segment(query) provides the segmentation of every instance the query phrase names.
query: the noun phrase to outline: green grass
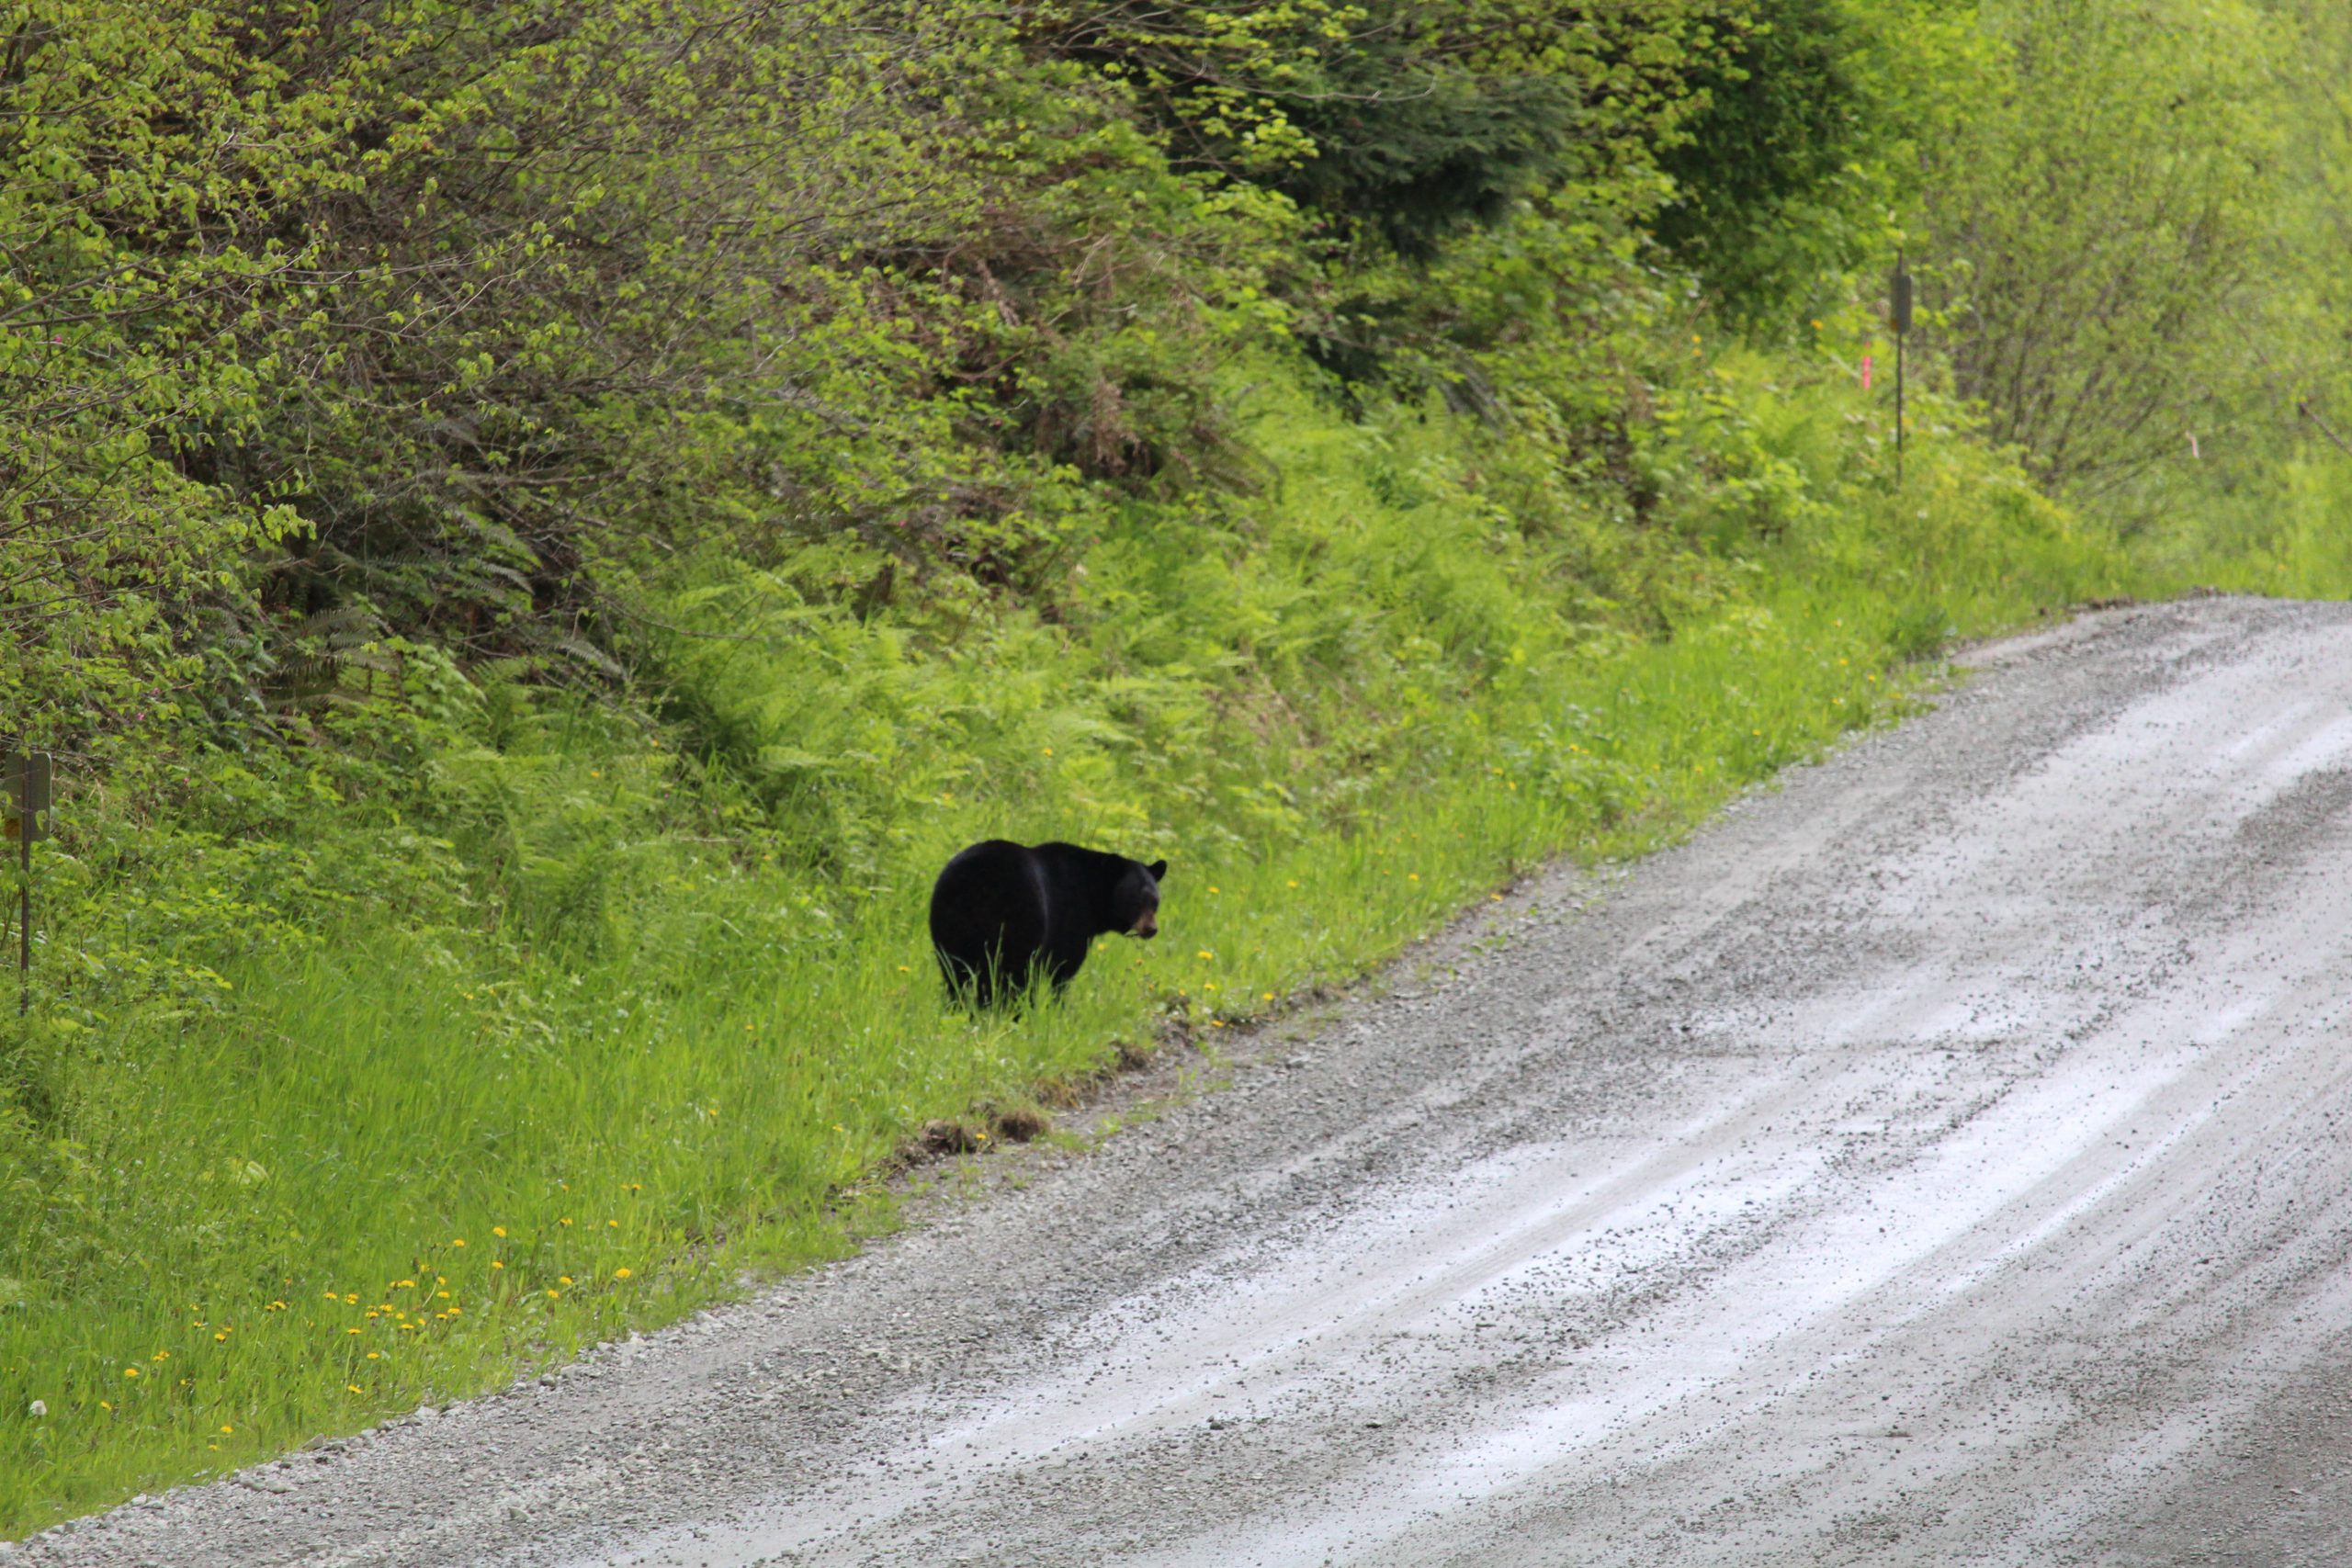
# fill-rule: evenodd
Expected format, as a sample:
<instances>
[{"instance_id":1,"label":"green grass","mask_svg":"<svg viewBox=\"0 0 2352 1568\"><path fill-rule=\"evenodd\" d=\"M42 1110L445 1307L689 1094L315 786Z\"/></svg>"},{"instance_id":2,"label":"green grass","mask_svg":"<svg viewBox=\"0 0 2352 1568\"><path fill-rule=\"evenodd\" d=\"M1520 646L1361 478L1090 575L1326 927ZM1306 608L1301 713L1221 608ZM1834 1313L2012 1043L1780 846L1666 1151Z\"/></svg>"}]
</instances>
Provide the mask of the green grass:
<instances>
[{"instance_id":1,"label":"green grass","mask_svg":"<svg viewBox=\"0 0 2352 1568\"><path fill-rule=\"evenodd\" d=\"M1061 1098L1171 1022L1207 1037L1371 968L1547 856L1629 856L1683 832L1733 792L1902 709L1936 668L1911 657L2132 582L2121 558L1957 445L1896 499L1871 475L1815 475L1780 541L1681 558L1669 635L1597 614L1562 564L1584 547L1566 525L1546 541L1501 531L1447 437L1401 426L1375 439L1277 401L1263 436L1289 478L1258 516L1186 534L1143 518L1090 548L1091 614L1057 629L1019 614L977 618L957 638L821 617L776 576L715 570L671 602L741 632L667 650L660 723L476 681L430 733L417 796L311 773L315 811L288 816L285 776L252 785L248 822L235 775L190 765L214 829L176 834L129 807L76 829L48 874L84 922L45 962L81 964L73 991L15 1046L27 1104L0 1132L0 1537L228 1468L439 1398L479 1392L615 1333L675 1319L763 1272L838 1254L892 1213L876 1173L925 1120ZM1060 1005L978 1021L944 1008L922 928L928 877L952 848L985 834L1078 837L1172 859L1158 942L1106 939Z\"/></svg>"}]
</instances>

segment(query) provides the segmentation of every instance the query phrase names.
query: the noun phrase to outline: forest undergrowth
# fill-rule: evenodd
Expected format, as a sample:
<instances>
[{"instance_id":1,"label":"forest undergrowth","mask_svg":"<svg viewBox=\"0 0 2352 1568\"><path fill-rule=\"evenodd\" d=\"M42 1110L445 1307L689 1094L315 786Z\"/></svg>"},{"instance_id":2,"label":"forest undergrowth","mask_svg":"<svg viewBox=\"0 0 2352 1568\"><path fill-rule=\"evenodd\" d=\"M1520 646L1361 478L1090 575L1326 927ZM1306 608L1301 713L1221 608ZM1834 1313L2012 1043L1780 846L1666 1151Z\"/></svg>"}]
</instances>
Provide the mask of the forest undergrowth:
<instances>
[{"instance_id":1,"label":"forest undergrowth","mask_svg":"<svg viewBox=\"0 0 2352 1568\"><path fill-rule=\"evenodd\" d=\"M59 1L0 11L0 695L8 738L59 758L54 836L35 846L31 1006L0 1017L0 1539L476 1392L848 1248L893 1219L891 1174L935 1121L983 1147L1172 1040L1202 1043L1355 980L1546 860L1631 857L1690 830L1727 797L1933 696L1949 647L2107 599L2203 585L2332 596L2352 590L2352 450L2333 444L2340 281L2321 264L2348 210L2335 125L2352 29L2317 5L2159 6L2126 38L2081 0L1454 0L1161 6L619 0L597 6ZM1157 942L1105 939L1058 1004L978 1019L946 1006L922 925L929 882L954 850L980 838L1069 839L1170 863ZM1898 479L1883 276L1900 245L1921 279ZM2100 281L2078 212L2130 266ZM2198 112L2151 114L2132 73Z\"/></svg>"}]
</instances>

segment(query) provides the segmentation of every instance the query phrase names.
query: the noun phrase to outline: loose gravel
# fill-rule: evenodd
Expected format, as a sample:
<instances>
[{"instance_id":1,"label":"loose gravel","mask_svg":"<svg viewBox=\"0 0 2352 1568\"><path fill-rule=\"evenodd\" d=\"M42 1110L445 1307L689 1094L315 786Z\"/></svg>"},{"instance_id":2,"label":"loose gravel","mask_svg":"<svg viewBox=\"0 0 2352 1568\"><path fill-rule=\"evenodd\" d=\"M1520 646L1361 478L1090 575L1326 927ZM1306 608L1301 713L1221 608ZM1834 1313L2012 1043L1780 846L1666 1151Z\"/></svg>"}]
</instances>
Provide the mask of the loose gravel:
<instances>
[{"instance_id":1,"label":"loose gravel","mask_svg":"<svg viewBox=\"0 0 2352 1568\"><path fill-rule=\"evenodd\" d=\"M2104 613L1970 655L1974 672L1928 713L1745 798L1688 843L1615 874L1555 869L1410 957L1364 997L1235 1043L1088 1155L1041 1146L946 1167L983 1195L925 1201L921 1223L853 1259L509 1391L44 1534L0 1559L46 1568L311 1565L1188 1564L2338 1564L2352 1561L2352 608L2216 599Z\"/></svg>"}]
</instances>

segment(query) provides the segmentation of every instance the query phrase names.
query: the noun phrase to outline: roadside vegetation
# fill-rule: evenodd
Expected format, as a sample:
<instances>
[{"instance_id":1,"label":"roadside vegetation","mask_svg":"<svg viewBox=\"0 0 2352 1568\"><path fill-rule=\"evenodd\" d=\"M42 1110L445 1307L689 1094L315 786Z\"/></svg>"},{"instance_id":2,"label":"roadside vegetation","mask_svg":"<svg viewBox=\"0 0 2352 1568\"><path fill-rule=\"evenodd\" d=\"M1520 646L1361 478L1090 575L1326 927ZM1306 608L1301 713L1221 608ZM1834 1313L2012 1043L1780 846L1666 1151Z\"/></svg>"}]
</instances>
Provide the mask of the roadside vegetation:
<instances>
[{"instance_id":1,"label":"roadside vegetation","mask_svg":"<svg viewBox=\"0 0 2352 1568\"><path fill-rule=\"evenodd\" d=\"M2141 8L2128 32L2092 0L1495 0L1192 7L668 0L483 7L416 0L141 7L69 0L0 13L0 725L60 759L55 838L38 846L32 1007L0 1019L0 1538L506 1379L842 1248L889 1216L884 1174L937 1121L959 1142L1021 1134L1122 1059L1216 1033L1359 974L1546 857L1633 854L1934 683L1940 648L2086 601L2202 584L2334 595L2352 578L2345 277L2352 27L2317 1ZM1069 838L1171 863L1159 942L1106 941L1061 1006L978 1021L944 1009L922 925L928 881L955 848L981 837ZM1883 277L1899 244L1922 279L1899 484Z\"/></svg>"}]
</instances>

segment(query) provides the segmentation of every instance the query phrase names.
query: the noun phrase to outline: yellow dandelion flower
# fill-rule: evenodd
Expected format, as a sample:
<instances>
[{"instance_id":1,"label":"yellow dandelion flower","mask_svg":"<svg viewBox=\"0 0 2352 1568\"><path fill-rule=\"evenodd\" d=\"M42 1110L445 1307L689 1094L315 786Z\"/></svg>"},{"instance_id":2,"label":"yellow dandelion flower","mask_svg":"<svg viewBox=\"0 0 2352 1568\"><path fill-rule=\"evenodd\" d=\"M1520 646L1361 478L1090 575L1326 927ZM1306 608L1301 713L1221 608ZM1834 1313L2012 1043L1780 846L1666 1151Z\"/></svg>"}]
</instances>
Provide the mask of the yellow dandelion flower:
<instances>
[{"instance_id":1,"label":"yellow dandelion flower","mask_svg":"<svg viewBox=\"0 0 2352 1568\"><path fill-rule=\"evenodd\" d=\"M224 1330L223 1332L216 1332L213 1337L216 1342L224 1342L229 1336Z\"/></svg>"},{"instance_id":2,"label":"yellow dandelion flower","mask_svg":"<svg viewBox=\"0 0 2352 1568\"><path fill-rule=\"evenodd\" d=\"M345 1329L346 1335L355 1336L359 1335L363 1333L363 1328L356 1326Z\"/></svg>"},{"instance_id":3,"label":"yellow dandelion flower","mask_svg":"<svg viewBox=\"0 0 2352 1568\"><path fill-rule=\"evenodd\" d=\"M135 1367L126 1367L123 1371L123 1375L128 1379L135 1380L141 1375L141 1369Z\"/></svg>"},{"instance_id":4,"label":"yellow dandelion flower","mask_svg":"<svg viewBox=\"0 0 2352 1568\"><path fill-rule=\"evenodd\" d=\"M618 1228L618 1221L609 1219L606 1223L608 1228Z\"/></svg>"},{"instance_id":5,"label":"yellow dandelion flower","mask_svg":"<svg viewBox=\"0 0 2352 1568\"><path fill-rule=\"evenodd\" d=\"M435 1292L436 1299L448 1299L450 1292L445 1289Z\"/></svg>"},{"instance_id":6,"label":"yellow dandelion flower","mask_svg":"<svg viewBox=\"0 0 2352 1568\"><path fill-rule=\"evenodd\" d=\"M620 1280L627 1280L632 1276L632 1270L626 1266L616 1269L615 1277Z\"/></svg>"},{"instance_id":7,"label":"yellow dandelion flower","mask_svg":"<svg viewBox=\"0 0 2352 1568\"><path fill-rule=\"evenodd\" d=\"M1213 952L1206 950L1200 950L1195 953L1198 958L1204 960L1212 960L1215 955Z\"/></svg>"},{"instance_id":8,"label":"yellow dandelion flower","mask_svg":"<svg viewBox=\"0 0 2352 1568\"><path fill-rule=\"evenodd\" d=\"M367 1353L367 1359L373 1360L381 1359L381 1353L379 1351L372 1350Z\"/></svg>"},{"instance_id":9,"label":"yellow dandelion flower","mask_svg":"<svg viewBox=\"0 0 2352 1568\"><path fill-rule=\"evenodd\" d=\"M559 1275L559 1283L565 1286L570 1286L574 1282L572 1277L566 1275Z\"/></svg>"},{"instance_id":10,"label":"yellow dandelion flower","mask_svg":"<svg viewBox=\"0 0 2352 1568\"><path fill-rule=\"evenodd\" d=\"M110 1401L101 1399L98 1403L101 1408L108 1411L112 1411L114 1407Z\"/></svg>"},{"instance_id":11,"label":"yellow dandelion flower","mask_svg":"<svg viewBox=\"0 0 2352 1568\"><path fill-rule=\"evenodd\" d=\"M559 1298L560 1293L557 1289L549 1288L546 1290L545 1294L549 1298Z\"/></svg>"},{"instance_id":12,"label":"yellow dandelion flower","mask_svg":"<svg viewBox=\"0 0 2352 1568\"><path fill-rule=\"evenodd\" d=\"M504 1226L492 1226L492 1235L503 1239L508 1234Z\"/></svg>"},{"instance_id":13,"label":"yellow dandelion flower","mask_svg":"<svg viewBox=\"0 0 2352 1568\"><path fill-rule=\"evenodd\" d=\"M170 1356L170 1352L166 1350L159 1350L151 1358L155 1361L160 1362L168 1359Z\"/></svg>"},{"instance_id":14,"label":"yellow dandelion flower","mask_svg":"<svg viewBox=\"0 0 2352 1568\"><path fill-rule=\"evenodd\" d=\"M355 1383L348 1383L346 1387L347 1392L356 1394L364 1392L360 1386Z\"/></svg>"},{"instance_id":15,"label":"yellow dandelion flower","mask_svg":"<svg viewBox=\"0 0 2352 1568\"><path fill-rule=\"evenodd\" d=\"M232 1435L234 1431L233 1425L224 1424L220 1428L220 1433L224 1435Z\"/></svg>"},{"instance_id":16,"label":"yellow dandelion flower","mask_svg":"<svg viewBox=\"0 0 2352 1568\"><path fill-rule=\"evenodd\" d=\"M468 1244L464 1238L453 1238L451 1245L456 1247L463 1247Z\"/></svg>"},{"instance_id":17,"label":"yellow dandelion flower","mask_svg":"<svg viewBox=\"0 0 2352 1568\"><path fill-rule=\"evenodd\" d=\"M573 1222L570 1217L561 1217L558 1222L560 1225L566 1227L570 1227Z\"/></svg>"},{"instance_id":18,"label":"yellow dandelion flower","mask_svg":"<svg viewBox=\"0 0 2352 1568\"><path fill-rule=\"evenodd\" d=\"M1417 882L1420 879L1419 874L1408 874L1408 880Z\"/></svg>"},{"instance_id":19,"label":"yellow dandelion flower","mask_svg":"<svg viewBox=\"0 0 2352 1568\"><path fill-rule=\"evenodd\" d=\"M490 1267L493 1269L503 1269L505 1266L502 1260L493 1259L491 1263Z\"/></svg>"}]
</instances>

